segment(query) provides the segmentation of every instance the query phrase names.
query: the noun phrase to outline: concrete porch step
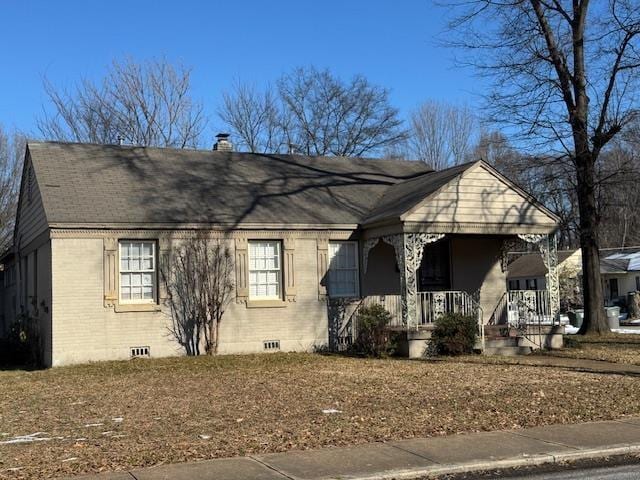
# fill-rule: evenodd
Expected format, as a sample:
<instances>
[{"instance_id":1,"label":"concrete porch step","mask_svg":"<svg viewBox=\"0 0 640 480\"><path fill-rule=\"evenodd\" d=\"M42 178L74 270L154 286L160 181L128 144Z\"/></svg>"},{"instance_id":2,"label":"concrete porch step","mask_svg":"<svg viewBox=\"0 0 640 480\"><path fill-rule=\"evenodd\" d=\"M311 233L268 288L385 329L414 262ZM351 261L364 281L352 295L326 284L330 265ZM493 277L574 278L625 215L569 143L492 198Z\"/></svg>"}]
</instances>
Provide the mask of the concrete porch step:
<instances>
[{"instance_id":1,"label":"concrete porch step","mask_svg":"<svg viewBox=\"0 0 640 480\"><path fill-rule=\"evenodd\" d=\"M485 346L484 354L487 355L517 356L522 355L528 355L533 352L531 347L515 346L509 346L491 347Z\"/></svg>"},{"instance_id":2,"label":"concrete porch step","mask_svg":"<svg viewBox=\"0 0 640 480\"><path fill-rule=\"evenodd\" d=\"M485 337L485 347L515 347L519 346L518 344L519 338L517 337Z\"/></svg>"}]
</instances>

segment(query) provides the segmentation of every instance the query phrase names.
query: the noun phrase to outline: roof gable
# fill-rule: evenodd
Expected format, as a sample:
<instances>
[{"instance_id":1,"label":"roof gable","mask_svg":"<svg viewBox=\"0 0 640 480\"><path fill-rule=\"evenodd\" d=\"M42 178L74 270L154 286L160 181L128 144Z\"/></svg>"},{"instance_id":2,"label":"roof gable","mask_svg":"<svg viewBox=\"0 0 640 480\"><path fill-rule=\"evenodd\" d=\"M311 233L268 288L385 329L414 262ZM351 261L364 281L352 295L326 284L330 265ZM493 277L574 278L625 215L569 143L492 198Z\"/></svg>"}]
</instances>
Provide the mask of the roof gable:
<instances>
[{"instance_id":1,"label":"roof gable","mask_svg":"<svg viewBox=\"0 0 640 480\"><path fill-rule=\"evenodd\" d=\"M554 230L558 220L557 216L532 197L496 171L483 161L478 161L459 172L400 217L402 221L449 225L474 225L478 224L510 226L530 226L548 232Z\"/></svg>"}]
</instances>

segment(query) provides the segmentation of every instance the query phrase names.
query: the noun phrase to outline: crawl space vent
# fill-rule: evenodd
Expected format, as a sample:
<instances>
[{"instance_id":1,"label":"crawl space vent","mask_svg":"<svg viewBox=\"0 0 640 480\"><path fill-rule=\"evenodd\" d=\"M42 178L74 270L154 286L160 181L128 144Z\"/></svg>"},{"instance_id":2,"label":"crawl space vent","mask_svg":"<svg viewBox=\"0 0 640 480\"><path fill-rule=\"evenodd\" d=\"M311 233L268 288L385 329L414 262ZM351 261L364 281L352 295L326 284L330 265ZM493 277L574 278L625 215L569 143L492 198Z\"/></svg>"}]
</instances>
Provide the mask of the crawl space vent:
<instances>
[{"instance_id":1,"label":"crawl space vent","mask_svg":"<svg viewBox=\"0 0 640 480\"><path fill-rule=\"evenodd\" d=\"M279 350L280 348L280 341L278 340L268 340L263 342L265 351L272 351Z\"/></svg>"},{"instance_id":2,"label":"crawl space vent","mask_svg":"<svg viewBox=\"0 0 640 480\"><path fill-rule=\"evenodd\" d=\"M131 354L131 358L148 357L150 357L150 347L146 346L142 346L140 347L132 347L130 348Z\"/></svg>"}]
</instances>

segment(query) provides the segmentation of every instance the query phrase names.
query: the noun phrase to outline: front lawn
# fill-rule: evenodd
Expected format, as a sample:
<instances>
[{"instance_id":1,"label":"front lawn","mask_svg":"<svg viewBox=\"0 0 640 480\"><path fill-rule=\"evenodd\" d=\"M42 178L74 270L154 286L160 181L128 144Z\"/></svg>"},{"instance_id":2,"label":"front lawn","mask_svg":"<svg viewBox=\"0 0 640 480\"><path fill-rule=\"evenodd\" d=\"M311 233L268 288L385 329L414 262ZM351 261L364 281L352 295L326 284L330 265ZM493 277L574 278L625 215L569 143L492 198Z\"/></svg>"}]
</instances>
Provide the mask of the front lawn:
<instances>
[{"instance_id":1,"label":"front lawn","mask_svg":"<svg viewBox=\"0 0 640 480\"><path fill-rule=\"evenodd\" d=\"M523 366L393 360L366 360L307 354L275 354L267 355L185 358L113 362L32 372L0 371L0 478L48 478L76 473L129 468L218 457L280 451L463 432L526 427L545 424L608 419L640 414L640 377L609 376ZM7 443L38 432L34 437L47 440Z\"/></svg>"},{"instance_id":2,"label":"front lawn","mask_svg":"<svg viewBox=\"0 0 640 480\"><path fill-rule=\"evenodd\" d=\"M575 335L565 336L565 348L548 352L547 354L564 357L583 359L600 360L618 363L622 363L640 365L640 334L610 334L602 336L588 336Z\"/></svg>"}]
</instances>

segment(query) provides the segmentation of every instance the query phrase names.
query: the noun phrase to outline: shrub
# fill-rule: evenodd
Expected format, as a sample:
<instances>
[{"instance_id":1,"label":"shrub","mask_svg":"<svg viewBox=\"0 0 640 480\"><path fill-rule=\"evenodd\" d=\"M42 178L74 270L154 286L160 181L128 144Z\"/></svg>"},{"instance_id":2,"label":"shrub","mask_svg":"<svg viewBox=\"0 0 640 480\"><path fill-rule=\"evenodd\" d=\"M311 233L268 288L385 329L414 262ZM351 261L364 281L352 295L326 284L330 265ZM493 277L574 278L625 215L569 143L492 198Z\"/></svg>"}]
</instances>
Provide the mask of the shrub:
<instances>
[{"instance_id":1,"label":"shrub","mask_svg":"<svg viewBox=\"0 0 640 480\"><path fill-rule=\"evenodd\" d=\"M459 355L472 353L475 345L477 332L477 322L476 317L449 313L442 316L436 320L434 329L431 336L429 350L437 355Z\"/></svg>"},{"instance_id":2,"label":"shrub","mask_svg":"<svg viewBox=\"0 0 640 480\"><path fill-rule=\"evenodd\" d=\"M357 315L357 335L353 347L355 353L376 357L380 357L391 353L394 347L391 334L387 327L391 321L391 315L382 305L371 305L360 309Z\"/></svg>"},{"instance_id":3,"label":"shrub","mask_svg":"<svg viewBox=\"0 0 640 480\"><path fill-rule=\"evenodd\" d=\"M10 327L7 337L0 341L0 365L13 366L38 367L42 365L42 344L39 332L39 324L37 318L22 313Z\"/></svg>"}]
</instances>

